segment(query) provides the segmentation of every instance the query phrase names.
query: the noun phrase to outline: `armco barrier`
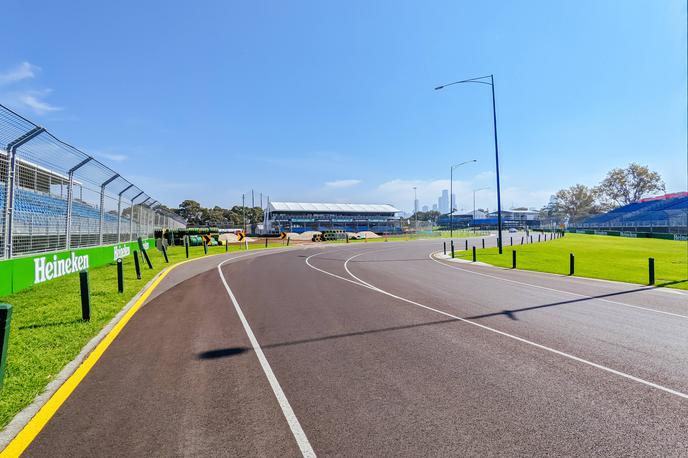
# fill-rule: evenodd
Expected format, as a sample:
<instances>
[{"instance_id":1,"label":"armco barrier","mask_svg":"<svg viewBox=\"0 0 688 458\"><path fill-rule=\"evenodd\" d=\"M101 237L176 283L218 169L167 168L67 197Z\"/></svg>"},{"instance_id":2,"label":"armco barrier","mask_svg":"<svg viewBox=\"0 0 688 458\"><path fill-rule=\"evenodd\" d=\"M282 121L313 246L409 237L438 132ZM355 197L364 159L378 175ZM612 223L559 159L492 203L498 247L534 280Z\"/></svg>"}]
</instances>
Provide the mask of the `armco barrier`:
<instances>
[{"instance_id":1,"label":"armco barrier","mask_svg":"<svg viewBox=\"0 0 688 458\"><path fill-rule=\"evenodd\" d=\"M82 270L115 262L117 258L123 258L129 256L138 246L138 241L133 241L120 244L77 249L68 251L52 252L0 261L0 297L17 292L37 284L52 280L63 276L77 273ZM154 246L154 239L147 239L143 245Z\"/></svg>"}]
</instances>

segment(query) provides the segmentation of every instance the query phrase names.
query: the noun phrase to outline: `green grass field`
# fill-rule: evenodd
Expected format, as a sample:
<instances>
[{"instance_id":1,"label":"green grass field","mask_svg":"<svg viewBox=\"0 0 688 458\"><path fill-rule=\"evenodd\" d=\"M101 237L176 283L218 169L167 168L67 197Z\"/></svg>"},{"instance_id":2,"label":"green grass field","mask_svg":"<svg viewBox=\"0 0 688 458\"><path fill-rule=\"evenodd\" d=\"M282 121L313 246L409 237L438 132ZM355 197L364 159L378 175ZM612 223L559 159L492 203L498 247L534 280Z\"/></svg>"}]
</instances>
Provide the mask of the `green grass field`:
<instances>
[{"instance_id":1,"label":"green grass field","mask_svg":"<svg viewBox=\"0 0 688 458\"><path fill-rule=\"evenodd\" d=\"M81 322L81 311L78 275L66 276L5 297L0 297L0 302L13 304L13 312L8 349L8 358L3 388L0 392L0 427L4 427L17 413L31 402L59 372L66 364L75 358L87 342L97 334L155 275L166 267L185 259L184 247L169 247L170 264L165 264L162 254L155 249L148 250L154 269L150 270L142 261L142 280L136 280L133 257L124 258L125 290L123 294L117 293L116 264L91 269L89 273L92 309L90 322ZM190 259L204 256L203 247L190 247ZM210 246L207 255L225 253L225 246ZM249 244L249 249L264 249L264 243ZM240 251L239 245L230 245L229 251ZM269 247L283 246L282 241L274 241Z\"/></svg>"},{"instance_id":2,"label":"green grass field","mask_svg":"<svg viewBox=\"0 0 688 458\"><path fill-rule=\"evenodd\" d=\"M569 252L575 255L575 276L613 280L643 284L648 284L648 258L652 256L655 260L656 285L684 289L688 289L687 242L656 239L632 238L567 233L565 237L545 242L523 245L505 246L502 255L498 254L497 248L477 249L477 260L497 266L512 267L512 249L517 251L517 268L521 269L562 274L569 274ZM472 259L472 253L463 251L456 256L465 259ZM508 235L503 238L508 245L510 239Z\"/></svg>"}]
</instances>

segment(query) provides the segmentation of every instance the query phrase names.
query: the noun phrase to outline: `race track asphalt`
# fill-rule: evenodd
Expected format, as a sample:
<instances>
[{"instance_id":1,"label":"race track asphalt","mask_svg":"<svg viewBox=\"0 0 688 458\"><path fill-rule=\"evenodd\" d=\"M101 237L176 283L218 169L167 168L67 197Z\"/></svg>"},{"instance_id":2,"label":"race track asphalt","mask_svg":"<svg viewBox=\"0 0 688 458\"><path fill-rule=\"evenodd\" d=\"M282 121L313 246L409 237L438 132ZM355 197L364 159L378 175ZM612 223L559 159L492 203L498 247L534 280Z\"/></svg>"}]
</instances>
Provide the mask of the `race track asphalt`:
<instances>
[{"instance_id":1,"label":"race track asphalt","mask_svg":"<svg viewBox=\"0 0 688 458\"><path fill-rule=\"evenodd\" d=\"M322 456L688 456L688 295L674 291L454 262L431 255L441 249L441 241L427 241L314 246L211 258L179 267L165 279L25 452L29 456L297 456L311 451Z\"/></svg>"}]
</instances>

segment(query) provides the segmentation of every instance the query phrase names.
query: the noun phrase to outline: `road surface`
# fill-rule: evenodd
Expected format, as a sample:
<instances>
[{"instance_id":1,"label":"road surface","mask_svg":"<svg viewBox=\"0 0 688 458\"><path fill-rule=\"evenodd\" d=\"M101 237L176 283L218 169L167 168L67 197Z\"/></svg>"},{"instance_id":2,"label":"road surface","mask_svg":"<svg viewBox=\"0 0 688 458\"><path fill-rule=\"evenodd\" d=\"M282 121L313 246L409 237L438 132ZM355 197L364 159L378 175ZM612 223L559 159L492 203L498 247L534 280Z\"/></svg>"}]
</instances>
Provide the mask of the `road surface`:
<instances>
[{"instance_id":1,"label":"road surface","mask_svg":"<svg viewBox=\"0 0 688 458\"><path fill-rule=\"evenodd\" d=\"M25 456L482 456L546 455L687 456L688 448L688 294L644 287L452 262L432 256L442 245L436 241L363 243L312 247L211 258L179 267L139 311L29 447Z\"/></svg>"}]
</instances>

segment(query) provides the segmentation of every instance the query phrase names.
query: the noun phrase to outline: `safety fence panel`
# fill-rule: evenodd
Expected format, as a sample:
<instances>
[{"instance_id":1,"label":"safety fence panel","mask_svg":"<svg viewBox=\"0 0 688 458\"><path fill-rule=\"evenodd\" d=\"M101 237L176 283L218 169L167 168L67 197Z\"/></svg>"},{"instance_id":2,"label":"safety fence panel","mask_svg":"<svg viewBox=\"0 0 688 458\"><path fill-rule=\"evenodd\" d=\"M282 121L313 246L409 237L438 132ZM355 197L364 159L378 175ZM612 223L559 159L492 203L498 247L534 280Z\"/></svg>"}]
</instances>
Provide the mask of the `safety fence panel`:
<instances>
[{"instance_id":1,"label":"safety fence panel","mask_svg":"<svg viewBox=\"0 0 688 458\"><path fill-rule=\"evenodd\" d=\"M0 259L38 253L114 244L134 240L138 237L152 238L156 228L166 228L161 223L174 220L175 226L186 226L182 218L170 218L167 211L155 210L161 205L140 189L94 158L55 137L49 132L0 104Z\"/></svg>"}]
</instances>

